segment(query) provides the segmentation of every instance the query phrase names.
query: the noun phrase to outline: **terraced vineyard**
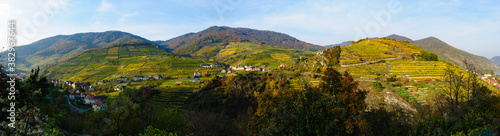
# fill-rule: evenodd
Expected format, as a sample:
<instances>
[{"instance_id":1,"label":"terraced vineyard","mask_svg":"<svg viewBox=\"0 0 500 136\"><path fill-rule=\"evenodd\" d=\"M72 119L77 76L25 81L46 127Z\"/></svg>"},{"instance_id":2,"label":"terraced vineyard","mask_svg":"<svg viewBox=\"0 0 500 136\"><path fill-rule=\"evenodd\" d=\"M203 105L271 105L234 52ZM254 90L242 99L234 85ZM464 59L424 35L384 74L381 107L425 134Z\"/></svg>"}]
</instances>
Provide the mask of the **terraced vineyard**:
<instances>
[{"instance_id":1,"label":"terraced vineyard","mask_svg":"<svg viewBox=\"0 0 500 136\"><path fill-rule=\"evenodd\" d=\"M305 51L297 49L290 49L274 46L267 45L263 45L259 43L247 42L232 42L227 45L219 51L219 53L215 56L215 60L225 62L231 65L252 65L261 66L265 65L267 67L277 67L282 64L290 65L295 63L300 57L311 57L314 53L309 51Z\"/></svg>"},{"instance_id":2,"label":"terraced vineyard","mask_svg":"<svg viewBox=\"0 0 500 136\"><path fill-rule=\"evenodd\" d=\"M387 61L384 63L371 64L349 67L342 69L349 71L352 76L358 78L364 77L375 78L379 77L384 78L394 74L398 79L404 78L408 78L413 80L430 79L435 79L439 80L444 79L445 72L446 68L450 66L447 63L439 61L415 61L396 60L392 61Z\"/></svg>"},{"instance_id":3,"label":"terraced vineyard","mask_svg":"<svg viewBox=\"0 0 500 136\"><path fill-rule=\"evenodd\" d=\"M134 75L161 75L164 77L178 78L191 76L195 72L210 72L223 70L219 68L206 68L200 67L201 64L210 63L216 63L211 61L182 58L172 55L164 50L157 47L149 43L136 43L132 44L122 44L107 48L87 51L78 56L63 62L61 62L47 68L43 71L46 76L64 80L76 81L93 82L103 80L111 80L116 79L123 75L132 80Z\"/></svg>"},{"instance_id":4,"label":"terraced vineyard","mask_svg":"<svg viewBox=\"0 0 500 136\"><path fill-rule=\"evenodd\" d=\"M400 42L383 38L379 39L367 39L361 40L356 43L346 46L342 47L341 57L339 62L344 65L362 63L364 62L375 61L391 58L411 58L416 55L421 53L422 49L410 43L404 42Z\"/></svg>"},{"instance_id":5,"label":"terraced vineyard","mask_svg":"<svg viewBox=\"0 0 500 136\"><path fill-rule=\"evenodd\" d=\"M391 73L397 77L408 77L415 80L420 79L444 79L445 71L447 67L447 64L443 62L435 61L403 61L399 60L401 61L392 61L386 64L391 65L393 65L391 69L390 70Z\"/></svg>"},{"instance_id":6,"label":"terraced vineyard","mask_svg":"<svg viewBox=\"0 0 500 136\"><path fill-rule=\"evenodd\" d=\"M178 109L182 109L183 104L184 106L184 102L192 93L191 91L183 90L180 90L176 91L160 91L160 93L153 96L149 102L148 104L159 109L170 108Z\"/></svg>"}]
</instances>

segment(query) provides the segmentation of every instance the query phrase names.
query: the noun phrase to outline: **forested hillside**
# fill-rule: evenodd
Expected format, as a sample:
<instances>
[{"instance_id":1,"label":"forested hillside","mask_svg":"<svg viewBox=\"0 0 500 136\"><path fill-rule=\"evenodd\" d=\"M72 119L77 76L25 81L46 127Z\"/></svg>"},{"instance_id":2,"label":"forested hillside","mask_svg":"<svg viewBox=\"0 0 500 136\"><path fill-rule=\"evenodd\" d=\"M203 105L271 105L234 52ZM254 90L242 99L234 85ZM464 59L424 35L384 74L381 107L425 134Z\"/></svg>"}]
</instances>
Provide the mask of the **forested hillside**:
<instances>
[{"instance_id":1,"label":"forested hillside","mask_svg":"<svg viewBox=\"0 0 500 136\"><path fill-rule=\"evenodd\" d=\"M213 26L197 33L189 33L163 42L159 41L155 42L162 46L168 49L173 51L175 54L182 55L190 54L200 49L201 47L206 46L221 45L230 42L260 42L264 44L289 48L297 49L301 49L309 51L318 51L324 49L324 47L307 43L299 40L290 36L286 34L279 33L270 31L264 31L252 29L244 28L232 28L224 26Z\"/></svg>"},{"instance_id":2,"label":"forested hillside","mask_svg":"<svg viewBox=\"0 0 500 136\"><path fill-rule=\"evenodd\" d=\"M149 41L143 38L129 33L117 31L108 31L104 32L82 33L70 35L59 35L43 39L27 45L16 47L16 55L17 69L26 72L30 71L31 69L53 63L60 59L65 58L69 56L77 54L87 49L97 48L101 48L106 47L112 44L124 42L128 42ZM1 57L6 58L6 55ZM6 61L3 58L2 61Z\"/></svg>"}]
</instances>

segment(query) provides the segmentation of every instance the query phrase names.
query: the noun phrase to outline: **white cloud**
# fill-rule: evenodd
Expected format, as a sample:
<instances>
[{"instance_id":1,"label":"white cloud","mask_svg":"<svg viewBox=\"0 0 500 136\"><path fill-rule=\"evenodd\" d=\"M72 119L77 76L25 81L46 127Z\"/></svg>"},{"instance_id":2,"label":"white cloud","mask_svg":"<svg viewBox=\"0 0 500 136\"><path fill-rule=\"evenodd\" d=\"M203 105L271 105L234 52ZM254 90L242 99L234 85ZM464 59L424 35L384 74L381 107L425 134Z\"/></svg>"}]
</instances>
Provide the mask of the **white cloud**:
<instances>
[{"instance_id":1,"label":"white cloud","mask_svg":"<svg viewBox=\"0 0 500 136\"><path fill-rule=\"evenodd\" d=\"M127 20L128 18L139 15L139 13L138 12L134 12L134 13L123 14L119 20L119 22L123 22Z\"/></svg>"},{"instance_id":2,"label":"white cloud","mask_svg":"<svg viewBox=\"0 0 500 136\"><path fill-rule=\"evenodd\" d=\"M103 0L101 3L100 7L96 10L100 12L104 12L111 11L114 7L114 5L110 3L105 1L106 0Z\"/></svg>"}]
</instances>

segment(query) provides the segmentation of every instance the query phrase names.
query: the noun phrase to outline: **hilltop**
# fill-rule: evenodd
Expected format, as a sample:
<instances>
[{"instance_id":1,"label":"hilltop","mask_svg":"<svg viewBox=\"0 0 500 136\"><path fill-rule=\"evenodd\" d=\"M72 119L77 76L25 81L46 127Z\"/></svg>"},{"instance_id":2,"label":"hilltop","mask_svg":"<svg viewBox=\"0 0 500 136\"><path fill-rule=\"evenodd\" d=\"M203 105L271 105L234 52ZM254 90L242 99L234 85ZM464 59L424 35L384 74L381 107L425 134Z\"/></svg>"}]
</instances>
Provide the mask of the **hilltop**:
<instances>
[{"instance_id":1,"label":"hilltop","mask_svg":"<svg viewBox=\"0 0 500 136\"><path fill-rule=\"evenodd\" d=\"M103 48L108 46L112 44L123 42L128 42L149 41L143 38L129 33L118 31L107 31L105 32L101 32L79 33L71 35L59 35L43 39L27 45L21 46L16 47L16 63L17 69L27 72L34 68L45 65L53 63L59 60L79 53L83 51L88 49L99 48Z\"/></svg>"},{"instance_id":2,"label":"hilltop","mask_svg":"<svg viewBox=\"0 0 500 136\"><path fill-rule=\"evenodd\" d=\"M411 43L415 42L411 39L407 37L399 35L393 34L392 35L386 36L386 38L391 39L393 39L397 41L407 41Z\"/></svg>"},{"instance_id":3,"label":"hilltop","mask_svg":"<svg viewBox=\"0 0 500 136\"><path fill-rule=\"evenodd\" d=\"M315 45L301 41L297 39L286 34L270 31L264 31L246 28L232 28L224 26L214 26L196 33L188 33L184 35L179 36L166 41L156 41L157 44L166 48L174 53L174 54L183 55L191 54L206 46L221 45L226 44L230 42L260 42L263 44L282 47L297 49L301 49L309 51L317 51L325 49L325 47Z\"/></svg>"},{"instance_id":4,"label":"hilltop","mask_svg":"<svg viewBox=\"0 0 500 136\"><path fill-rule=\"evenodd\" d=\"M340 46L346 46L350 45L352 41L345 41L340 43L334 44L323 46L326 47L329 48L327 47Z\"/></svg>"},{"instance_id":5,"label":"hilltop","mask_svg":"<svg viewBox=\"0 0 500 136\"><path fill-rule=\"evenodd\" d=\"M463 59L466 59L473 64L480 70L496 70L500 69L500 67L496 65L488 59L484 57L472 54L462 50L456 48L444 42L437 38L433 37L430 37L415 41L414 44L428 51L434 52L435 53L442 59L455 64L463 68L464 68L463 62L462 64Z\"/></svg>"}]
</instances>

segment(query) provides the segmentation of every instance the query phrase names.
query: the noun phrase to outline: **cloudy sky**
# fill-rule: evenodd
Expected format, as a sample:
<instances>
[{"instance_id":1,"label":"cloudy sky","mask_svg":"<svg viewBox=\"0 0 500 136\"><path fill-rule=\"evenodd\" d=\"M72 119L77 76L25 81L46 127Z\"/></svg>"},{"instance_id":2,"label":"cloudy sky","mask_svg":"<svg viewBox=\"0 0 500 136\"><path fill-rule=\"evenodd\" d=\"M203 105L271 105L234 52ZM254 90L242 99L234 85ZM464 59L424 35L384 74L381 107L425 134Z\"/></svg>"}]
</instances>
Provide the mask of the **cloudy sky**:
<instances>
[{"instance_id":1,"label":"cloudy sky","mask_svg":"<svg viewBox=\"0 0 500 136\"><path fill-rule=\"evenodd\" d=\"M132 33L146 38L150 40L166 40L190 32L197 32L214 25L236 27L244 27L262 30L269 30L288 34L301 40L318 45L327 45L367 37L381 37L393 34L403 35L415 40L433 36L438 38L460 49L489 58L500 55L500 44L496 42L500 35L500 2L492 0L477 0L473 1L455 0L361 0L345 1L329 0L173 0L159 1L137 0L87 0L83 1L69 0L40 0L34 1L4 0L0 3L0 38L1 46L6 46L8 20L16 20L18 25L18 44L23 45L45 38L61 34L66 35L84 32L101 32L111 30L118 30Z\"/></svg>"}]
</instances>

